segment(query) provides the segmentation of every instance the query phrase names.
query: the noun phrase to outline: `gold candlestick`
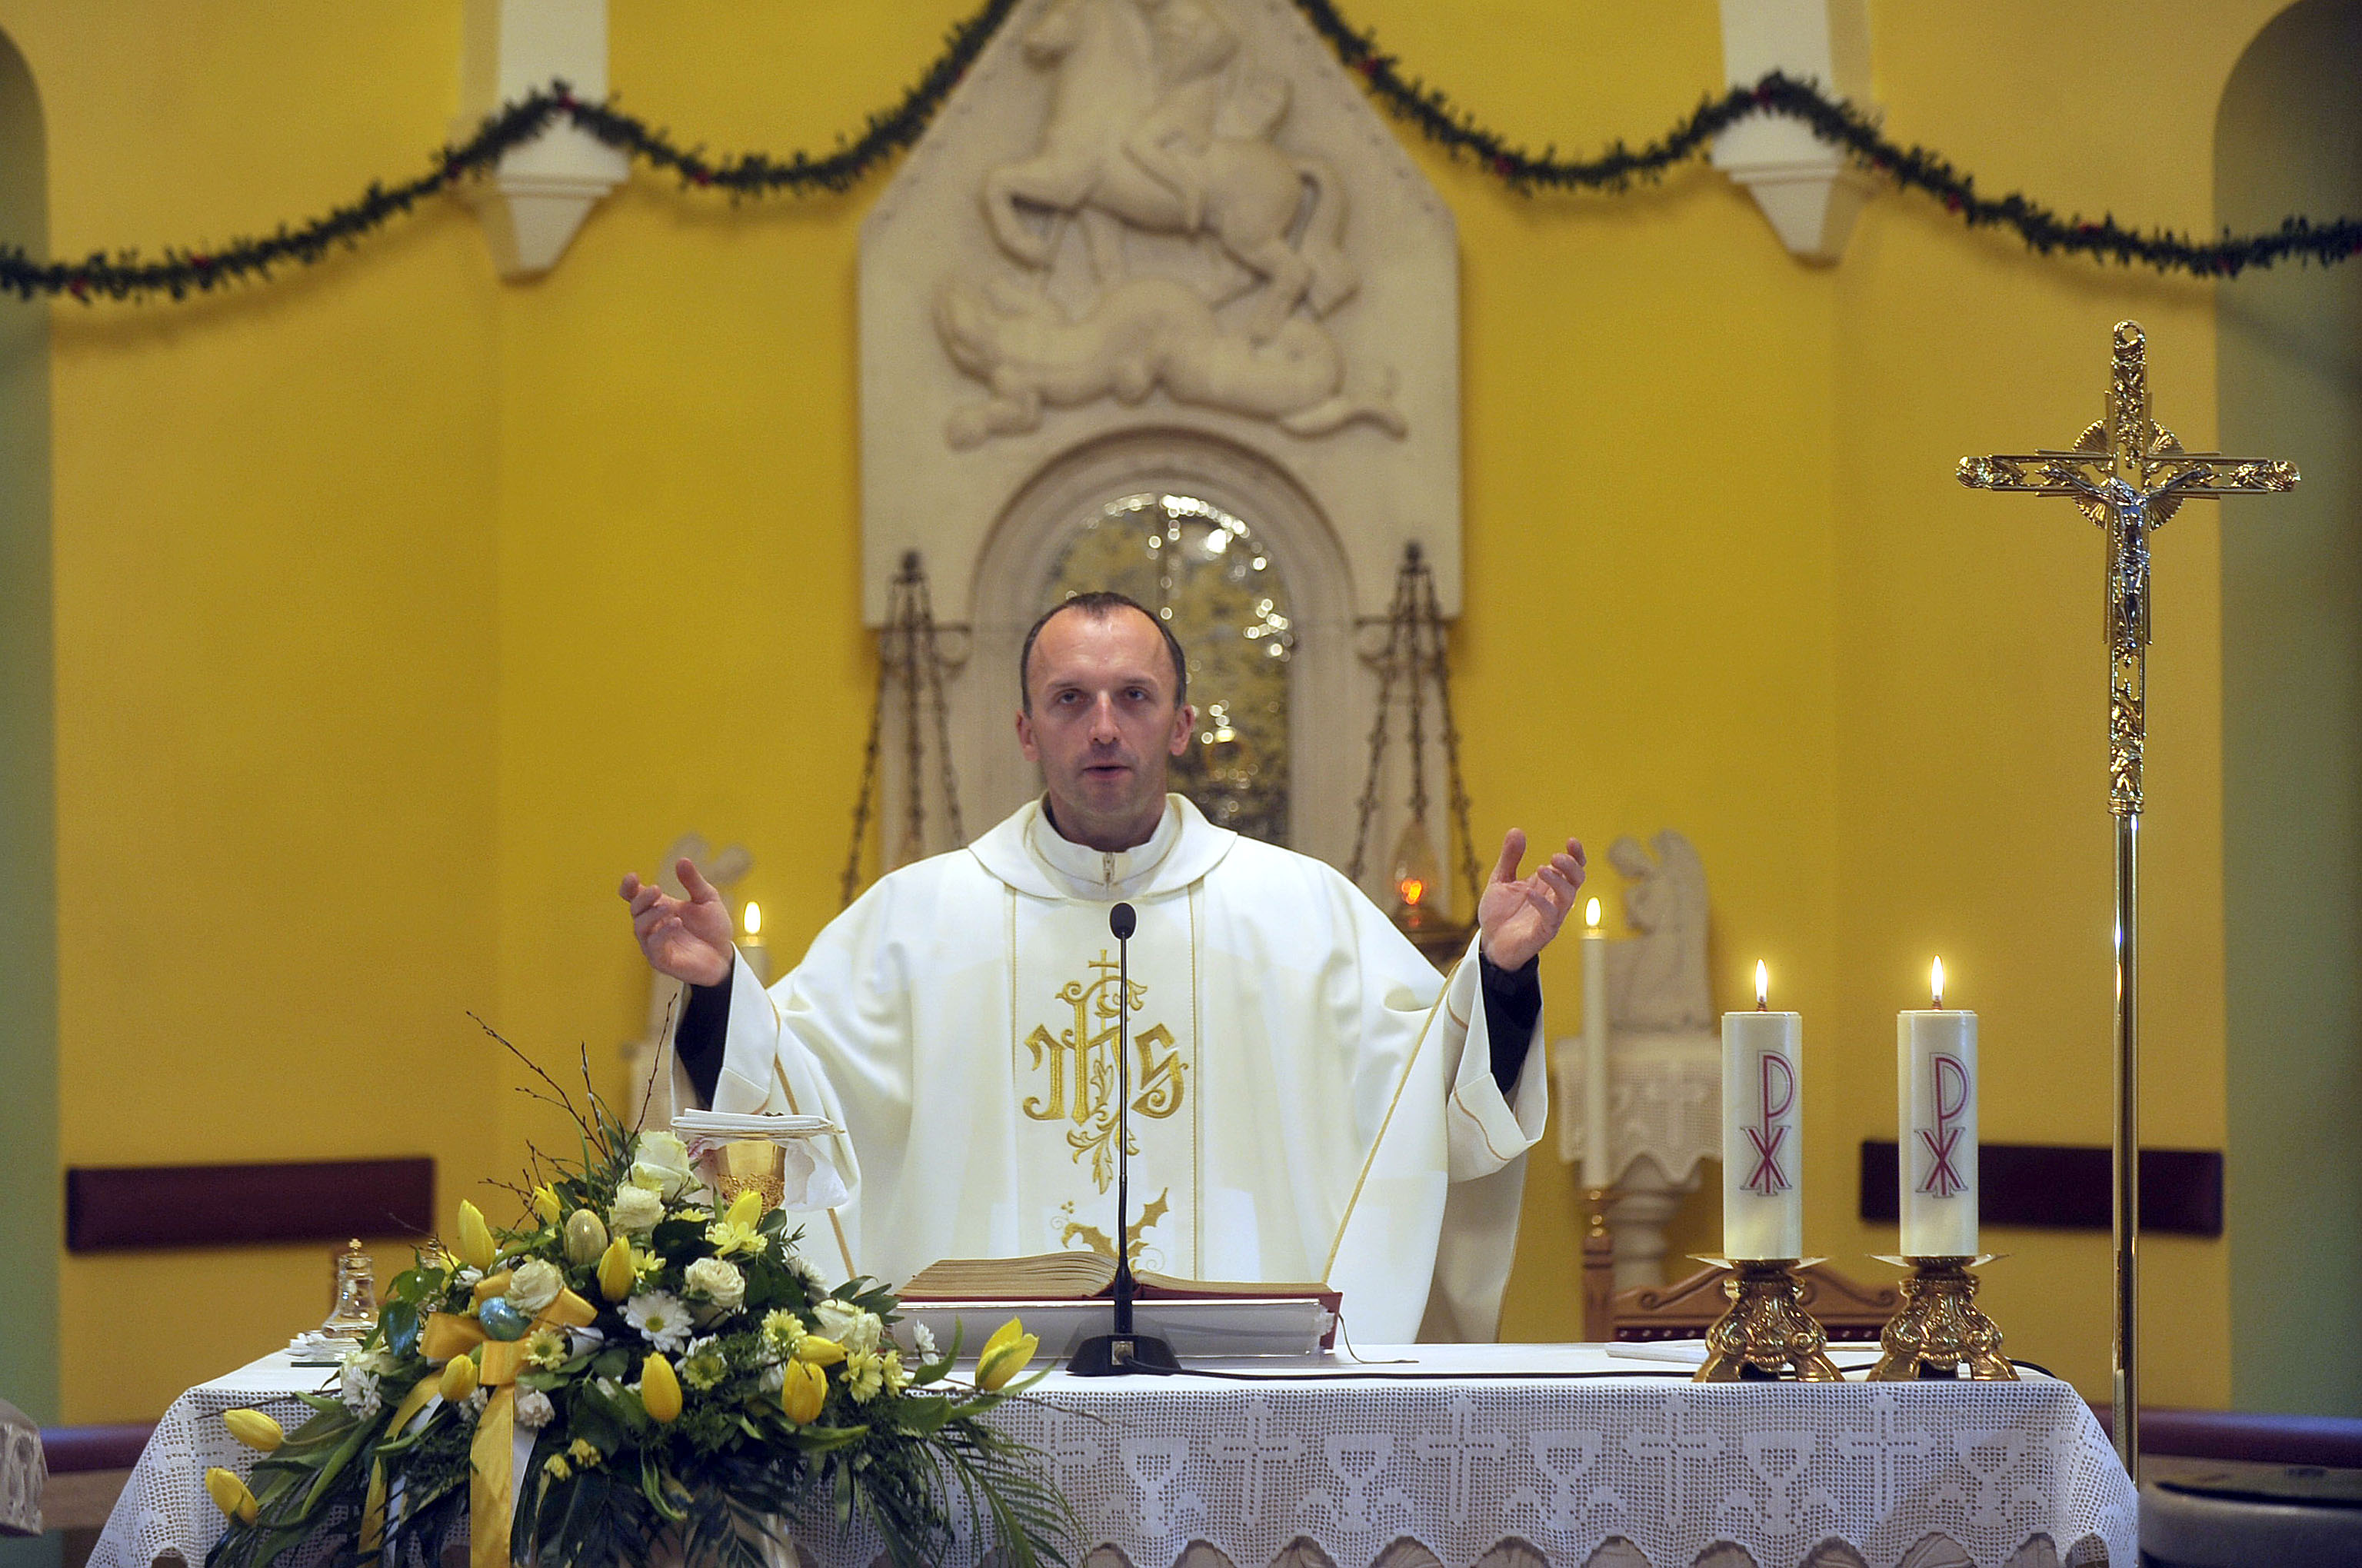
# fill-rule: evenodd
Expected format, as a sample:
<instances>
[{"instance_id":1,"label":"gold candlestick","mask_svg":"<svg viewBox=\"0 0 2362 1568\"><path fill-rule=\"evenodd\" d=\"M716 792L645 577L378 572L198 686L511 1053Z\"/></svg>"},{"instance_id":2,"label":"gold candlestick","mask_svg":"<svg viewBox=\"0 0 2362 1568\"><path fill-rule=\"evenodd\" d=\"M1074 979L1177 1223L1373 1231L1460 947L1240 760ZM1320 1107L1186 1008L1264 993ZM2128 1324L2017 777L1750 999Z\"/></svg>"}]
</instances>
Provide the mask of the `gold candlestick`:
<instances>
[{"instance_id":1,"label":"gold candlestick","mask_svg":"<svg viewBox=\"0 0 2362 1568\"><path fill-rule=\"evenodd\" d=\"M1585 1187L1583 1200L1587 1213L1587 1225L1582 1246L1582 1279L1585 1341L1604 1342L1615 1340L1614 1304L1614 1239L1608 1226L1606 1209L1617 1194L1608 1187Z\"/></svg>"},{"instance_id":2,"label":"gold candlestick","mask_svg":"<svg viewBox=\"0 0 2362 1568\"><path fill-rule=\"evenodd\" d=\"M1974 1303L1980 1282L1970 1270L1994 1259L1993 1253L1976 1256L1881 1256L1878 1261L1911 1267L1913 1274L1900 1284L1904 1306L1881 1334L1882 1358L1867 1377L1871 1381L1913 1381L1927 1375L1954 1376L1964 1363L1972 1380L2017 1381L2014 1366L2002 1353L2003 1334L1993 1320Z\"/></svg>"},{"instance_id":3,"label":"gold candlestick","mask_svg":"<svg viewBox=\"0 0 2362 1568\"><path fill-rule=\"evenodd\" d=\"M1822 1259L1727 1259L1707 1257L1699 1259L1733 1270L1724 1287L1733 1305L1706 1332L1707 1358L1692 1378L1694 1383L1737 1382L1752 1375L1767 1379L1822 1382L1842 1381L1842 1375L1826 1353L1827 1332L1802 1305L1802 1285L1794 1271Z\"/></svg>"}]
</instances>

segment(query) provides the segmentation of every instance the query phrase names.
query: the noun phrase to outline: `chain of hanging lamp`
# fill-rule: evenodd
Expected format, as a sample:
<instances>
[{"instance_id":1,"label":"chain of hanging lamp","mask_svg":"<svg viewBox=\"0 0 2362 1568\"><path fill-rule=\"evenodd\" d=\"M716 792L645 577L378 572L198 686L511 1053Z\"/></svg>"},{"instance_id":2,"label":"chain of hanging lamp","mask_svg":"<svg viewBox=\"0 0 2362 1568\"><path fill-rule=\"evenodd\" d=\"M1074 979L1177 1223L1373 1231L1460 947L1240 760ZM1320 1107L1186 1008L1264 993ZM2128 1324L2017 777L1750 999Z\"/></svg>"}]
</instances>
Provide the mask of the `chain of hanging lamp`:
<instances>
[{"instance_id":1,"label":"chain of hanging lamp","mask_svg":"<svg viewBox=\"0 0 2362 1568\"><path fill-rule=\"evenodd\" d=\"M1448 776L1451 823L1460 851L1460 867L1472 900L1481 893L1471 822L1471 806L1461 765L1459 734L1451 703L1445 626L1435 591L1432 571L1418 542L1407 544L1390 606L1385 646L1379 658L1380 686L1369 743L1369 763L1358 810L1356 839L1348 874L1357 884L1363 874L1378 808L1390 721L1398 684L1407 711L1410 781L1406 826L1396 846L1392 877L1392 919L1417 940L1431 937L1437 946L1457 947L1470 926L1446 922L1434 900L1436 872L1425 824L1429 801L1425 772L1427 683L1432 680Z\"/></svg>"},{"instance_id":2,"label":"chain of hanging lamp","mask_svg":"<svg viewBox=\"0 0 2362 1568\"><path fill-rule=\"evenodd\" d=\"M890 695L899 684L903 697L902 734L907 794L903 836L884 867L890 871L925 854L926 802L922 778L924 745L922 729L931 708L945 815L953 845L966 843L948 734L947 710L943 689L944 666L927 580L919 552L907 552L890 586L888 617L878 635L879 668L861 781L854 810L851 842L841 884L841 906L849 906L860 887L860 859L874 801L882 814L879 766Z\"/></svg>"}]
</instances>

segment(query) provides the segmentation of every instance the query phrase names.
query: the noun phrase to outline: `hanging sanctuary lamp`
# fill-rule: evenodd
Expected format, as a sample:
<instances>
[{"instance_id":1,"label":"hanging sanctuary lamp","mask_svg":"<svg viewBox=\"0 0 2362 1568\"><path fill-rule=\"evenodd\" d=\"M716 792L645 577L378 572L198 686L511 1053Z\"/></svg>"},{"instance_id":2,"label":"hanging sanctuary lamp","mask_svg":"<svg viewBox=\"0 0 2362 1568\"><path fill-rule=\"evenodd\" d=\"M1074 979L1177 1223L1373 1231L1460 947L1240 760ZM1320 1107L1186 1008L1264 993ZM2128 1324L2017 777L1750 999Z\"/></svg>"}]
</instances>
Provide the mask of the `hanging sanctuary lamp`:
<instances>
[{"instance_id":1,"label":"hanging sanctuary lamp","mask_svg":"<svg viewBox=\"0 0 2362 1568\"><path fill-rule=\"evenodd\" d=\"M940 770L940 784L950 846L966 844L950 747L943 681L945 661L940 648L928 584L919 552L909 551L890 584L888 616L878 634L878 674L847 859L841 883L841 906L849 906L861 886L860 862L873 807L884 813L879 763L892 695L900 688L905 800L901 833L886 859L880 874L915 862L927 854L927 791L922 781L926 729L931 727Z\"/></svg>"},{"instance_id":2,"label":"hanging sanctuary lamp","mask_svg":"<svg viewBox=\"0 0 2362 1568\"><path fill-rule=\"evenodd\" d=\"M1418 542L1407 544L1388 616L1385 644L1376 661L1380 678L1364 788L1359 802L1356 839L1348 876L1358 884L1363 878L1375 820L1396 694L1406 708L1409 776L1407 817L1390 855L1386 904L1391 920L1440 967L1448 966L1465 949L1474 921L1454 919L1447 912L1449 887L1427 820L1429 802L1426 775L1426 711L1431 686L1446 764L1451 823L1460 852L1460 868L1472 903L1482 892L1470 823L1470 802L1461 767L1458 733L1451 705L1445 629L1429 567Z\"/></svg>"}]
</instances>

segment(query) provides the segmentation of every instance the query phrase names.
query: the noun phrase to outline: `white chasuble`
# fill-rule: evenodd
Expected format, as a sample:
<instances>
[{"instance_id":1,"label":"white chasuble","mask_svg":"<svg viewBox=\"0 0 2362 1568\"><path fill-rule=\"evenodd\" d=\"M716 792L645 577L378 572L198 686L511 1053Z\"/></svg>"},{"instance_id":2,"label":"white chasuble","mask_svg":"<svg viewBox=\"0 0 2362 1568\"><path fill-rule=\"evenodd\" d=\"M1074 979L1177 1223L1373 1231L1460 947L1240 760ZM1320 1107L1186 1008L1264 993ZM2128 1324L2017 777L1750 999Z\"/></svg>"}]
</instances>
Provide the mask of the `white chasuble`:
<instances>
[{"instance_id":1,"label":"white chasuble","mask_svg":"<svg viewBox=\"0 0 2362 1568\"><path fill-rule=\"evenodd\" d=\"M1115 1247L1119 1010L1129 1039L1134 1266L1210 1280L1322 1281L1342 1293L1346 1332L1366 1342L1404 1342L1419 1336L1491 1339L1514 1242L1525 1152L1543 1132L1548 1078L1539 1019L1519 1082L1506 1099L1493 1079L1473 956L1447 983L1358 889L1325 864L1216 828L1176 795L1153 839L1115 856L1067 843L1030 803L972 845L889 874L818 935L800 966L766 992L742 962L734 977L727 1048L713 1109L825 1113L848 1130L826 1146L851 1192L843 1207L809 1221L803 1251L821 1268L900 1283L935 1260ZM1108 913L1118 900L1138 911L1124 990Z\"/></svg>"}]
</instances>

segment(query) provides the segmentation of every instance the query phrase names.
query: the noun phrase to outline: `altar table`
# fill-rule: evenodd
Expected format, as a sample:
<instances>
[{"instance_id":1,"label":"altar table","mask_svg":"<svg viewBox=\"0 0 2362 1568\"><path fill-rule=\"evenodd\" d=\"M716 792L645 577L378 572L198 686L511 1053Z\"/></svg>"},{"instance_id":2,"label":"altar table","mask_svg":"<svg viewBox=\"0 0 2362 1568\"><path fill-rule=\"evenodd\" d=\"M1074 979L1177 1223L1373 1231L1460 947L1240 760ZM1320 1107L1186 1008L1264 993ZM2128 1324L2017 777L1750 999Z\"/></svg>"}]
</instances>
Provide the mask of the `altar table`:
<instances>
[{"instance_id":1,"label":"altar table","mask_svg":"<svg viewBox=\"0 0 2362 1568\"><path fill-rule=\"evenodd\" d=\"M1596 1568L1732 1568L1749 1560L1764 1568L1989 1568L2137 1562L2136 1494L2089 1408L2070 1385L2029 1372L2016 1384L1691 1385L1676 1366L1612 1357L1596 1345L1360 1347L1363 1362L1192 1364L1238 1376L1082 1380L1056 1373L994 1419L1042 1450L1076 1510L1098 1568L1475 1568L1595 1563ZM248 1470L255 1456L230 1440L218 1416L242 1405L266 1409L292 1429L307 1412L292 1397L333 1374L291 1367L281 1353L187 1392L160 1422L91 1558L92 1568L146 1568L170 1558L198 1565L222 1524L201 1483L209 1464ZM806 1556L832 1568L869 1564L877 1544L822 1533L799 1543ZM1866 1355L1839 1355L1858 1375Z\"/></svg>"}]
</instances>

